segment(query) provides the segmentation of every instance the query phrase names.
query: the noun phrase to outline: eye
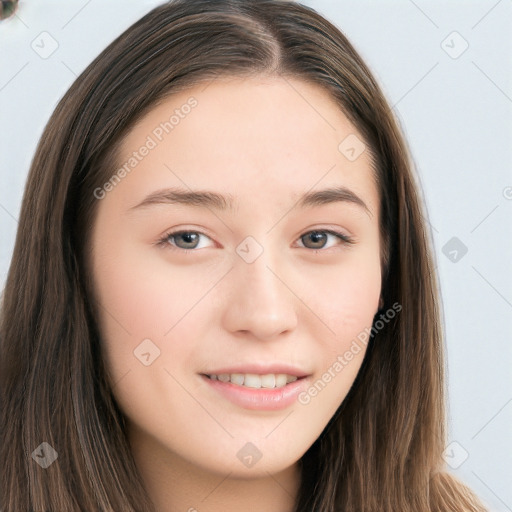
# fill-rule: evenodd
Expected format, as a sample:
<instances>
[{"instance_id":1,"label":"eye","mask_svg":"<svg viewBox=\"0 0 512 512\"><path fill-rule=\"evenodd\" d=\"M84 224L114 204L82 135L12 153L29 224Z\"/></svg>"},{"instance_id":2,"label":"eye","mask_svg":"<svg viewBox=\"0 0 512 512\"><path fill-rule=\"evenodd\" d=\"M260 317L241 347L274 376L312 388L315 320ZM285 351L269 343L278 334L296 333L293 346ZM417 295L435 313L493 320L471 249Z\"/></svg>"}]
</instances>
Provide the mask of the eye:
<instances>
[{"instance_id":1,"label":"eye","mask_svg":"<svg viewBox=\"0 0 512 512\"><path fill-rule=\"evenodd\" d=\"M302 235L299 240L302 242L302 247L313 249L327 249L335 245L351 244L354 243L350 236L334 231L330 230L314 230ZM334 244L326 245L329 239L329 237L338 238L338 244L334 239Z\"/></svg>"},{"instance_id":2,"label":"eye","mask_svg":"<svg viewBox=\"0 0 512 512\"><path fill-rule=\"evenodd\" d=\"M200 244L200 237L209 238L202 233L195 231L188 231L184 230L165 234L163 238L158 241L158 245L165 246L170 246L171 249L180 249L186 251L190 249L200 249L206 247Z\"/></svg>"},{"instance_id":3,"label":"eye","mask_svg":"<svg viewBox=\"0 0 512 512\"><path fill-rule=\"evenodd\" d=\"M205 243L201 243L201 237L211 240L207 235L197 231L185 230L166 233L157 243L158 246L166 247L172 250L180 250L186 253L192 250L208 247ZM312 230L302 235L299 239L302 244L301 247L314 250L327 249L335 245L354 244L352 238L344 234L331 230ZM328 246L329 237L332 237L331 241L335 242Z\"/></svg>"}]
</instances>

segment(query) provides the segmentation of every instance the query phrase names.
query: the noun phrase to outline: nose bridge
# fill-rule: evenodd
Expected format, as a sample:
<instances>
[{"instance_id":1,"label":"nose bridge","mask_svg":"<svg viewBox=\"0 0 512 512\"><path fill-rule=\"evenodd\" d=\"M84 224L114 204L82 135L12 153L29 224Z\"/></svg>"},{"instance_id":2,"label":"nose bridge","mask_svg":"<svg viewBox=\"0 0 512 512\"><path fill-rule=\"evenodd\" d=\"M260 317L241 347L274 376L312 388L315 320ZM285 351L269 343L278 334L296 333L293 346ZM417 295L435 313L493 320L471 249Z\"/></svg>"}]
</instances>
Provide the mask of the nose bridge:
<instances>
[{"instance_id":1,"label":"nose bridge","mask_svg":"<svg viewBox=\"0 0 512 512\"><path fill-rule=\"evenodd\" d=\"M277 276L280 268L285 268L280 263L280 255L267 244L264 245L248 236L238 247L233 270L230 274L230 282L232 287L224 318L226 328L231 331L249 331L259 339L271 338L285 331L294 329L296 325L296 316L294 296Z\"/></svg>"},{"instance_id":2,"label":"nose bridge","mask_svg":"<svg viewBox=\"0 0 512 512\"><path fill-rule=\"evenodd\" d=\"M276 300L282 292L282 285L271 270L276 268L276 263L269 249L262 252L251 264L244 261L237 262L236 269L241 275L242 279L247 283L247 295L256 298L263 295L267 302Z\"/></svg>"}]
</instances>

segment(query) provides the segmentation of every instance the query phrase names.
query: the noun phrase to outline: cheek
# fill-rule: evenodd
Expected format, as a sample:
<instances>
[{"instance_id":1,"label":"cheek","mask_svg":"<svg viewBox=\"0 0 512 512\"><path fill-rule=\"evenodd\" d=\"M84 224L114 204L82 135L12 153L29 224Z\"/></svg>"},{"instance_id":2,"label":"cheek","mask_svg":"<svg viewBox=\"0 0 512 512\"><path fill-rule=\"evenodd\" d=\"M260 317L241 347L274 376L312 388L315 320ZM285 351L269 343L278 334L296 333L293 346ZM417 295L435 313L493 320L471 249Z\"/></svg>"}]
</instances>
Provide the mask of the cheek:
<instances>
[{"instance_id":1,"label":"cheek","mask_svg":"<svg viewBox=\"0 0 512 512\"><path fill-rule=\"evenodd\" d=\"M101 265L96 265L95 280L98 300L103 307L101 316L108 333L109 327L115 331L111 334L122 331L127 332L134 338L154 336L161 337L170 331L187 313L196 304L202 300L216 277L190 268L177 266L171 267L164 256L148 260L146 252L128 248L121 253L100 255Z\"/></svg>"},{"instance_id":2,"label":"cheek","mask_svg":"<svg viewBox=\"0 0 512 512\"><path fill-rule=\"evenodd\" d=\"M329 330L322 328L323 336L316 335L316 353L318 357L318 367L313 379L307 389L298 396L298 403L308 412L309 418L316 417L319 422L317 426L323 427L335 413L347 395L355 380L364 358L375 313L378 307L380 292L380 272L366 266L366 272L340 271L337 278L331 280L329 285L316 303L323 321L329 326Z\"/></svg>"},{"instance_id":3,"label":"cheek","mask_svg":"<svg viewBox=\"0 0 512 512\"><path fill-rule=\"evenodd\" d=\"M331 334L328 338L330 347L334 349L338 348L350 340L367 327L371 326L374 316L377 311L381 289L381 276L378 252L374 253L368 252L367 254L359 253L349 260L335 267L316 270L314 275L307 281L315 283L314 287L304 282L303 295L309 307L328 328L323 331Z\"/></svg>"},{"instance_id":4,"label":"cheek","mask_svg":"<svg viewBox=\"0 0 512 512\"><path fill-rule=\"evenodd\" d=\"M366 267L362 272L348 272L341 276L339 280L333 280L333 284L329 294L331 298L329 312L336 338L344 342L349 338L353 338L362 330L370 325L377 310L380 293L380 273Z\"/></svg>"},{"instance_id":5,"label":"cheek","mask_svg":"<svg viewBox=\"0 0 512 512\"><path fill-rule=\"evenodd\" d=\"M188 378L187 371L193 368L206 327L211 324L212 307L207 295L219 277L215 274L177 266L172 269L164 257L155 259L148 265L146 253L126 249L120 255L102 254L95 271L95 288L99 303L99 322L103 348L114 395L124 413L134 424L148 427L150 417L153 430L166 431L166 441L172 444L175 435L180 435L179 430L169 429L170 420L178 407L183 418L195 417L204 413L183 389L180 384ZM170 409L163 413L164 403L168 403Z\"/></svg>"},{"instance_id":6,"label":"cheek","mask_svg":"<svg viewBox=\"0 0 512 512\"><path fill-rule=\"evenodd\" d=\"M311 308L328 328L315 329L311 326L311 336L315 341L320 364L319 371L315 376L316 380L304 396L302 403L307 404L317 396L322 395L321 401L315 401L314 407L322 409L327 418L334 413L348 392L358 372L364 357L374 317L377 312L381 289L381 274L378 250L359 253L334 269L317 271L314 282L318 285L314 288L304 288L304 296Z\"/></svg>"},{"instance_id":7,"label":"cheek","mask_svg":"<svg viewBox=\"0 0 512 512\"><path fill-rule=\"evenodd\" d=\"M129 370L141 370L141 364L136 358L142 342L153 348L158 357L155 361L155 366L172 367L172 361L181 361L185 367L194 350L196 342L201 339L201 330L211 312L212 307L207 295L218 279L217 273L197 271L191 268L176 266L172 269L164 257L155 258L148 264L146 253L124 247L122 252L98 254L94 277L96 296L99 303L98 312L99 329L102 334L102 341L113 377L117 379Z\"/></svg>"}]
</instances>

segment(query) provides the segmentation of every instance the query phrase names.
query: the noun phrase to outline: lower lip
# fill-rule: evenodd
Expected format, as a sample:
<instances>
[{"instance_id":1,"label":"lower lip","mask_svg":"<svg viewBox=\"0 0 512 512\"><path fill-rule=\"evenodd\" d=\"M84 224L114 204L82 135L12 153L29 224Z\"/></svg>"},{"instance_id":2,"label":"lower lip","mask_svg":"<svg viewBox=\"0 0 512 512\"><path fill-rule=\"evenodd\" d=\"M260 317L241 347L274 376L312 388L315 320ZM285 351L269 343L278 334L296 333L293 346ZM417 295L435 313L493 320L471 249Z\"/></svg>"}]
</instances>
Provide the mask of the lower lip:
<instances>
[{"instance_id":1,"label":"lower lip","mask_svg":"<svg viewBox=\"0 0 512 512\"><path fill-rule=\"evenodd\" d=\"M214 389L234 404L245 409L269 411L285 409L294 403L301 391L305 388L307 378L301 378L280 388L260 388L258 389L235 385L230 382L222 382L218 380L213 380L203 375L200 376Z\"/></svg>"}]
</instances>

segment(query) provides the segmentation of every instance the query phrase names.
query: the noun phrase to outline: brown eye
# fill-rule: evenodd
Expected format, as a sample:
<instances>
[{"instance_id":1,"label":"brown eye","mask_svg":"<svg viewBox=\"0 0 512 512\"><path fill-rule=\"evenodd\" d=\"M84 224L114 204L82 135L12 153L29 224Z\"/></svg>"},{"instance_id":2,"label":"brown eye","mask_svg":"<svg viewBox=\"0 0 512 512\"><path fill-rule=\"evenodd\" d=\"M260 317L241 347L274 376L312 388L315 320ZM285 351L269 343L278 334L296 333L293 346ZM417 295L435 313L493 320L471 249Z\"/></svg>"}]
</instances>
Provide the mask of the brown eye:
<instances>
[{"instance_id":1,"label":"brown eye","mask_svg":"<svg viewBox=\"0 0 512 512\"><path fill-rule=\"evenodd\" d=\"M18 0L4 0L0 2L0 20L6 19L14 14L16 10L18 4Z\"/></svg>"},{"instance_id":2,"label":"brown eye","mask_svg":"<svg viewBox=\"0 0 512 512\"><path fill-rule=\"evenodd\" d=\"M188 230L180 230L182 231L168 232L163 238L159 240L158 245L173 250L179 250L186 251L189 249L200 249L208 247L208 241L211 241L211 238L205 234L198 231Z\"/></svg>"},{"instance_id":3,"label":"brown eye","mask_svg":"<svg viewBox=\"0 0 512 512\"><path fill-rule=\"evenodd\" d=\"M168 238L173 240L173 244L182 249L193 249L197 247L200 237L200 233L194 232L186 231L188 232L181 232L175 233L168 237Z\"/></svg>"},{"instance_id":4,"label":"brown eye","mask_svg":"<svg viewBox=\"0 0 512 512\"><path fill-rule=\"evenodd\" d=\"M332 237L335 241L335 243L330 245L337 245L350 244L354 241L349 237L340 233L334 231L328 230L313 230L301 236L300 239L304 247L311 249L325 249L326 245L329 241L329 237ZM338 238L337 242L335 239Z\"/></svg>"},{"instance_id":5,"label":"brown eye","mask_svg":"<svg viewBox=\"0 0 512 512\"><path fill-rule=\"evenodd\" d=\"M306 234L301 237L302 242L306 247L316 249L322 248L325 244L327 240L327 235L325 232L317 231L313 231ZM312 243L309 245L310 241Z\"/></svg>"}]
</instances>

